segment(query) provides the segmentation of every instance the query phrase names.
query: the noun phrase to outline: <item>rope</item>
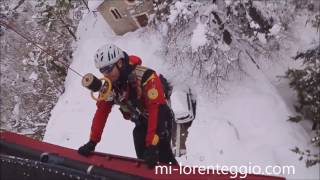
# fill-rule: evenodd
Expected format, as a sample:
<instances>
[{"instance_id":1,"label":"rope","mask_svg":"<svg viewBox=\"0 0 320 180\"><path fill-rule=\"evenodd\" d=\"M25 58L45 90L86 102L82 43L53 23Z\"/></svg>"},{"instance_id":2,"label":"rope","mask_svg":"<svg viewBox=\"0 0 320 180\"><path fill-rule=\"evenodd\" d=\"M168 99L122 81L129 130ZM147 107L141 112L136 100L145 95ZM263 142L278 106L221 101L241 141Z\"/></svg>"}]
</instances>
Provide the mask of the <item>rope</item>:
<instances>
[{"instance_id":1,"label":"rope","mask_svg":"<svg viewBox=\"0 0 320 180\"><path fill-rule=\"evenodd\" d=\"M59 62L68 69L69 69L76 74L81 77L83 77L83 75L82 75L74 69L68 66L65 62L59 61L58 57L53 55L43 48L37 43L33 41L29 38L27 37L23 34L16 30L16 28L15 28L11 25L10 25L4 21L2 20L0 20L0 25L3 26L4 26L13 31L24 39L31 43L35 46L37 47L44 52L49 56L53 58L55 62L56 61L58 61Z\"/></svg>"},{"instance_id":2,"label":"rope","mask_svg":"<svg viewBox=\"0 0 320 180\"><path fill-rule=\"evenodd\" d=\"M249 57L252 62L256 65L257 69L261 70L261 68L260 67L250 54L249 54L247 50L245 50L246 53Z\"/></svg>"}]
</instances>

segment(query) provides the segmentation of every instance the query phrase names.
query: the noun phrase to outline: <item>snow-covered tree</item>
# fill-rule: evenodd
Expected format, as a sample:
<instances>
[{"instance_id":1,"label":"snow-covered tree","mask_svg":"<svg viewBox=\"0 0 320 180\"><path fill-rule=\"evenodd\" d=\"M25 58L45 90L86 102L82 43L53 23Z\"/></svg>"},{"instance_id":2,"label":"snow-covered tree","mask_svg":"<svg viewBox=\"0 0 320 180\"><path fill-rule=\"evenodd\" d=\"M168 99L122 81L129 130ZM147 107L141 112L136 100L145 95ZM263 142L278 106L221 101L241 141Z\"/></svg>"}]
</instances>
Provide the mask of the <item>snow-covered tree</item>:
<instances>
[{"instance_id":1,"label":"snow-covered tree","mask_svg":"<svg viewBox=\"0 0 320 180\"><path fill-rule=\"evenodd\" d=\"M163 33L167 45L164 52L168 61L176 68L184 69L191 76L199 77L202 82L201 84L208 87L214 91L219 90L223 81L228 80L232 73L236 73L243 72L242 63L248 61L253 63L260 70L259 61L266 59L281 59L278 52L281 50L281 41L286 42L287 37L285 32L288 28L288 24L294 20L296 1L269 1L247 0L239 0L231 1L225 0L197 1L173 0L171 1L157 1L156 6L156 14L153 20L153 26Z\"/></svg>"},{"instance_id":2,"label":"snow-covered tree","mask_svg":"<svg viewBox=\"0 0 320 180\"><path fill-rule=\"evenodd\" d=\"M290 81L290 86L297 92L298 102L294 109L302 116L291 117L289 120L296 122L298 122L304 119L313 121L312 131L314 131L314 136L311 140L312 143L319 147L320 147L320 45L317 46L306 51L298 53L293 59L303 61L304 69L289 69L286 74ZM307 166L311 166L316 163L320 163L320 157L319 154L311 155L310 151L301 152L298 147L294 151L302 156L307 156L306 162Z\"/></svg>"},{"instance_id":3,"label":"snow-covered tree","mask_svg":"<svg viewBox=\"0 0 320 180\"><path fill-rule=\"evenodd\" d=\"M308 50L304 52L300 52L294 59L297 60L302 60L304 65L304 69L289 69L287 72L287 76L290 81L290 86L296 90L299 104L295 106L296 111L300 113L305 118L313 121L313 130L320 130L320 87L320 46L316 46L316 47ZM298 121L303 119L299 116L291 119ZM320 145L320 140L317 144Z\"/></svg>"},{"instance_id":4,"label":"snow-covered tree","mask_svg":"<svg viewBox=\"0 0 320 180\"><path fill-rule=\"evenodd\" d=\"M49 119L51 111L59 96L64 90L63 84L66 74L67 66L70 64L72 52L72 43L76 38L73 33L81 17L77 16L76 12L81 14L81 6L80 1L56 0L45 1L43 0L33 0L29 1L21 0L5 0L0 2L1 38L1 129L14 131L41 139L44 133L46 125Z\"/></svg>"},{"instance_id":5,"label":"snow-covered tree","mask_svg":"<svg viewBox=\"0 0 320 180\"><path fill-rule=\"evenodd\" d=\"M163 34L166 46L164 52L169 63L171 63L175 69L181 69L189 75L197 77L203 86L208 87L209 91L219 91L224 81L228 80L234 72L237 74L244 72L242 65L247 62L253 63L258 70L263 72L263 64L267 61L273 63L284 59L288 59L286 52L294 44L294 40L292 36L292 25L295 20L302 16L307 17L306 24L310 24L319 31L320 23L319 3L313 0L299 1L295 0L277 1L253 0L218 0L196 1L178 0L164 1L158 0L155 6L156 14L152 22L152 26ZM316 50L319 46L315 49L300 53L297 55L296 59L310 59L305 61L306 69L302 70L290 70L288 74L292 80L291 84L298 91L300 104L296 110L312 116L311 120L318 124L320 119L319 104L319 55ZM315 161L307 159L307 167L319 160L317 155ZM319 131L318 129L314 141L319 144ZM315 59L311 60L311 53ZM304 103L308 100L308 104Z\"/></svg>"}]
</instances>

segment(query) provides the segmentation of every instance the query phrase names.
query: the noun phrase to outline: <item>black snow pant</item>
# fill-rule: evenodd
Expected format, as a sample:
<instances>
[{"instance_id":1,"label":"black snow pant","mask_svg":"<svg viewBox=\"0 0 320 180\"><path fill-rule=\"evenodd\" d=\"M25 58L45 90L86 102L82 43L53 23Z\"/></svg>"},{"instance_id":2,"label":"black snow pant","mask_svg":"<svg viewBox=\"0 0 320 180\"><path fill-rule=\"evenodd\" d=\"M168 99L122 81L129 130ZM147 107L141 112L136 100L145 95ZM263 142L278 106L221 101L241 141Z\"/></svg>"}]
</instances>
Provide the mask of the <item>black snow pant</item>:
<instances>
[{"instance_id":1,"label":"black snow pant","mask_svg":"<svg viewBox=\"0 0 320 180\"><path fill-rule=\"evenodd\" d=\"M160 140L157 146L159 150L159 162L169 164L169 162L174 165L178 164L172 151L171 146L171 132L173 120L173 114L170 108L166 105L161 105L159 106L158 117L158 121L156 133L158 134ZM143 159L143 155L146 148L145 144L145 140L147 132L147 126L148 128L147 120L140 118L138 122L136 122L136 125L133 131L134 144L135 146L136 154L139 159Z\"/></svg>"}]
</instances>

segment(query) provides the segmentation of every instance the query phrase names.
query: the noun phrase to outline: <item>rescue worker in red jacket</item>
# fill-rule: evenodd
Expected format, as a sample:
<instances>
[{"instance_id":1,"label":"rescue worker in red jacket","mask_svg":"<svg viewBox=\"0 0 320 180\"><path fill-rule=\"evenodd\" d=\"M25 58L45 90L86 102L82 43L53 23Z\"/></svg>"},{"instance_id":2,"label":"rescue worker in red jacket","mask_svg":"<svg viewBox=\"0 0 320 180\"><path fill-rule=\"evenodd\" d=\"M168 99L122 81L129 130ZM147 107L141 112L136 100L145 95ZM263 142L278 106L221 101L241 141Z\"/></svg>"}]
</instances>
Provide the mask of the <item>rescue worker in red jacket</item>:
<instances>
[{"instance_id":1,"label":"rescue worker in red jacket","mask_svg":"<svg viewBox=\"0 0 320 180\"><path fill-rule=\"evenodd\" d=\"M97 101L96 105L97 109L92 122L90 138L89 142L79 148L78 151L81 155L88 156L90 152L94 151L97 144L101 139L102 133L109 114L114 104L119 105L124 118L133 121L136 125L133 131L134 142L137 158L145 160L149 167L155 166L157 162L178 164L172 152L170 140L171 140L171 131L173 118L173 112L167 104L167 101L163 86L159 77L154 70L141 66L141 59L136 56L129 56L119 48L112 44L106 44L97 50L94 59L95 65L103 75L112 81L112 92L106 100Z\"/></svg>"}]
</instances>

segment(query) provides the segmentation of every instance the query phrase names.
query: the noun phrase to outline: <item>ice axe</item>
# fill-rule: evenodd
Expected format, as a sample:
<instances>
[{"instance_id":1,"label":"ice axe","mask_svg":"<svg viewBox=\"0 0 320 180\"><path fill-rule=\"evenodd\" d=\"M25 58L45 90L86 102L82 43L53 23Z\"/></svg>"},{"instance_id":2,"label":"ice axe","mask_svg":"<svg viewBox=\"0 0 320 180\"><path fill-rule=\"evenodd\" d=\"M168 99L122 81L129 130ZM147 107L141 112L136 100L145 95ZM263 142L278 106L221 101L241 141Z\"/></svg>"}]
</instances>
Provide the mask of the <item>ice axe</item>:
<instances>
[{"instance_id":1,"label":"ice axe","mask_svg":"<svg viewBox=\"0 0 320 180\"><path fill-rule=\"evenodd\" d=\"M99 79L91 73L87 73L87 74L83 76L82 81L82 85L90 90L91 90L91 96L94 100L98 101L105 100L107 99L110 93L112 88L112 84L110 79L106 77L103 77ZM97 97L93 96L95 92L99 92L99 96Z\"/></svg>"}]
</instances>

